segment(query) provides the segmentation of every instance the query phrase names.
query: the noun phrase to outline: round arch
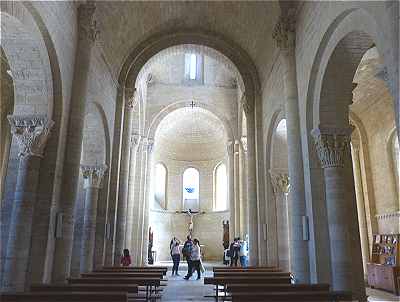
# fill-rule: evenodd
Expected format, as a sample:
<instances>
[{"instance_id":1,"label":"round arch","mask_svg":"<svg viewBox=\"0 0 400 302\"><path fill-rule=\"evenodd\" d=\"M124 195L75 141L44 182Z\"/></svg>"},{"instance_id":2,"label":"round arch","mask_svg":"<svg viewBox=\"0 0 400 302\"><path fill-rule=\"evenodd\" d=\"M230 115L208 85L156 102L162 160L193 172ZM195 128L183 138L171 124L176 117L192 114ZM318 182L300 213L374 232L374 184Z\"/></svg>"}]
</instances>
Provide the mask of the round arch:
<instances>
[{"instance_id":1,"label":"round arch","mask_svg":"<svg viewBox=\"0 0 400 302\"><path fill-rule=\"evenodd\" d=\"M159 112L154 118L151 122L146 137L153 139L155 136L156 131L161 121L169 114L176 110L181 108L188 107L190 102L186 101L179 101L169 105L165 107L161 110ZM234 136L232 128L229 123L225 116L220 112L219 112L217 108L206 103L198 102L198 107L202 108L208 111L219 119L223 125L227 136L228 140L234 141Z\"/></svg>"}]
</instances>

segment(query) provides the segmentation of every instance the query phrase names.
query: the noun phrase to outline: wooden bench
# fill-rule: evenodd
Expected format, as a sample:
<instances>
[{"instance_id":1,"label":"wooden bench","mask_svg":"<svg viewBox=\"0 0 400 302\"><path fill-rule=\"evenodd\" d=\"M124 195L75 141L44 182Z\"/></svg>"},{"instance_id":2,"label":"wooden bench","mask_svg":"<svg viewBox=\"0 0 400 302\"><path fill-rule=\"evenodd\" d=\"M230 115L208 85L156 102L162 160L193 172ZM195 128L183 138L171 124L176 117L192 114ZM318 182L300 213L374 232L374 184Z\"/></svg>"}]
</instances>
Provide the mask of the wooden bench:
<instances>
[{"instance_id":1,"label":"wooden bench","mask_svg":"<svg viewBox=\"0 0 400 302\"><path fill-rule=\"evenodd\" d=\"M227 291L231 293L234 292L270 292L274 291L277 292L300 291L330 291L330 284L260 284L255 284L247 283L245 284L227 284Z\"/></svg>"},{"instance_id":2,"label":"wooden bench","mask_svg":"<svg viewBox=\"0 0 400 302\"><path fill-rule=\"evenodd\" d=\"M98 302L128 302L128 296L126 292L73 292L67 291L65 292L41 292L19 293L0 293L0 301L3 302L85 302L89 301Z\"/></svg>"},{"instance_id":3,"label":"wooden bench","mask_svg":"<svg viewBox=\"0 0 400 302\"><path fill-rule=\"evenodd\" d=\"M216 293L215 298L218 302L219 292L219 286L223 286L224 296L226 296L226 286L229 284L242 284L246 283L261 284L291 284L291 277L283 276L239 276L235 276L213 277L204 277L204 284L209 285L215 285Z\"/></svg>"},{"instance_id":4,"label":"wooden bench","mask_svg":"<svg viewBox=\"0 0 400 302\"><path fill-rule=\"evenodd\" d=\"M93 270L93 273L101 273L120 272L139 272L137 273L146 272L159 272L163 274L164 275L166 275L167 271L167 268L163 269L145 268L131 268L127 269L119 269L121 270L115 269L101 269Z\"/></svg>"},{"instance_id":5,"label":"wooden bench","mask_svg":"<svg viewBox=\"0 0 400 302\"><path fill-rule=\"evenodd\" d=\"M82 273L81 276L83 278L123 278L140 277L161 278L159 279L163 280L163 274L160 272L113 272L109 273L97 272L95 273Z\"/></svg>"},{"instance_id":6,"label":"wooden bench","mask_svg":"<svg viewBox=\"0 0 400 302\"><path fill-rule=\"evenodd\" d=\"M238 276L243 277L250 276L248 277L259 276L269 276L273 277L278 276L291 278L291 274L287 272L262 272L258 271L256 272L214 272L214 277L219 277Z\"/></svg>"},{"instance_id":7,"label":"wooden bench","mask_svg":"<svg viewBox=\"0 0 400 302\"><path fill-rule=\"evenodd\" d=\"M260 267L245 268L239 267L227 268L213 267L213 272L235 272L239 271L248 272L258 271L273 272L281 272L282 270L278 268Z\"/></svg>"},{"instance_id":8,"label":"wooden bench","mask_svg":"<svg viewBox=\"0 0 400 302\"><path fill-rule=\"evenodd\" d=\"M98 277L78 278L68 278L67 280L69 284L127 284L134 285L136 284L140 286L145 286L146 296L146 300L152 295L153 291L153 286L155 294L157 292L157 288L161 285L161 279L159 278L148 277L144 276L138 277L132 277L126 278L122 277L118 278L102 278Z\"/></svg>"},{"instance_id":9,"label":"wooden bench","mask_svg":"<svg viewBox=\"0 0 400 302\"><path fill-rule=\"evenodd\" d=\"M128 293L128 297L129 301L145 301L147 300L146 296L139 293L138 285L122 284L32 284L31 287L31 292L65 292L69 291L76 292L113 292L115 291L120 292L124 292ZM150 294L149 299L161 299L161 295L156 293L154 294Z\"/></svg>"},{"instance_id":10,"label":"wooden bench","mask_svg":"<svg viewBox=\"0 0 400 302\"><path fill-rule=\"evenodd\" d=\"M82 291L87 292L100 292L104 291L111 292L115 291L120 292L134 293L138 293L138 285L134 284L130 285L131 284L35 284L31 285L31 292L41 292L52 291L56 292L61 291L67 292L65 291L80 292Z\"/></svg>"},{"instance_id":11,"label":"wooden bench","mask_svg":"<svg viewBox=\"0 0 400 302\"><path fill-rule=\"evenodd\" d=\"M296 302L303 301L305 302L316 301L320 302L325 301L333 302L334 301L352 301L352 297L351 293L347 292L341 292L319 291L292 291L288 292L232 292L231 296L232 298L232 302L266 302L264 301L273 302Z\"/></svg>"}]
</instances>

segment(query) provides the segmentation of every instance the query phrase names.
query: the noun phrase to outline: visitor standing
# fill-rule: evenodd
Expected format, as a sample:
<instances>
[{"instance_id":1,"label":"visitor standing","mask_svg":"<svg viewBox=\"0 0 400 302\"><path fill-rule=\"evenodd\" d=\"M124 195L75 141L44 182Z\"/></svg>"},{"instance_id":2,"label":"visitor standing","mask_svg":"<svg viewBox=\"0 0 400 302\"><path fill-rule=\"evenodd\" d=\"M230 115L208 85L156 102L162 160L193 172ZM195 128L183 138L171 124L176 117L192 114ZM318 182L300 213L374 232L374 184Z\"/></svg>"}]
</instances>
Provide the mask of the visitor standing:
<instances>
[{"instance_id":1,"label":"visitor standing","mask_svg":"<svg viewBox=\"0 0 400 302\"><path fill-rule=\"evenodd\" d=\"M184 258L186 259L188 267L187 275L185 276L185 280L187 276L191 276L192 274L192 264L191 257L193 246L193 242L190 235L188 235L183 247L182 252Z\"/></svg>"},{"instance_id":2,"label":"visitor standing","mask_svg":"<svg viewBox=\"0 0 400 302\"><path fill-rule=\"evenodd\" d=\"M248 260L247 262L248 256L248 244L246 240L242 240L240 243L240 249L239 254L240 264L241 266L246 268L248 265Z\"/></svg>"},{"instance_id":3,"label":"visitor standing","mask_svg":"<svg viewBox=\"0 0 400 302\"><path fill-rule=\"evenodd\" d=\"M237 266L237 263L239 258L240 244L239 239L241 238L234 238L234 241L231 243L230 248L230 253L231 261L230 266Z\"/></svg>"},{"instance_id":4,"label":"visitor standing","mask_svg":"<svg viewBox=\"0 0 400 302\"><path fill-rule=\"evenodd\" d=\"M201 253L200 244L197 238L193 240L193 245L192 249L191 258L192 268L193 268L197 271L197 279L198 281L201 277L201 268L200 270L201 262ZM192 269L189 272L189 274L184 278L187 280L191 277L193 273Z\"/></svg>"},{"instance_id":5,"label":"visitor standing","mask_svg":"<svg viewBox=\"0 0 400 302\"><path fill-rule=\"evenodd\" d=\"M129 266L131 263L131 258L129 252L129 250L128 249L124 249L123 252L123 254L121 258L121 262L122 266Z\"/></svg>"},{"instance_id":6,"label":"visitor standing","mask_svg":"<svg viewBox=\"0 0 400 302\"><path fill-rule=\"evenodd\" d=\"M175 238L175 237L173 238L177 240L173 240L171 248L171 256L173 261L172 274L173 275L179 276L178 269L179 269L180 257L180 249L179 244L180 246L180 241Z\"/></svg>"}]
</instances>

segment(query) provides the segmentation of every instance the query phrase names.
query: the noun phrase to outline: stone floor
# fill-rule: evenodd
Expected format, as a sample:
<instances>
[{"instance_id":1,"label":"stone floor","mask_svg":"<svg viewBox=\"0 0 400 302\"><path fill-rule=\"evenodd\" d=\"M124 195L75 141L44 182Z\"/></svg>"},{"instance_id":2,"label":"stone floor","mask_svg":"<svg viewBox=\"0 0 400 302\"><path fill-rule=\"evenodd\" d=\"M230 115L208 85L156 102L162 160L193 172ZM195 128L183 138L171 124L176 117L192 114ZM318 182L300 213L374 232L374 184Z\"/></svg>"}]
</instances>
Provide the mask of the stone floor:
<instances>
[{"instance_id":1,"label":"stone floor","mask_svg":"<svg viewBox=\"0 0 400 302\"><path fill-rule=\"evenodd\" d=\"M197 274L195 273L191 280L184 280L183 278L187 271L187 266L185 262L180 265L179 272L180 276L171 276L171 269L167 272L168 283L163 292L161 301L175 302L196 301L215 301L213 297L209 297L214 295L214 287L204 285L203 278L200 280L196 280ZM369 288L367 288L368 301L375 302L387 302L400 301L400 297L397 297L392 294L387 292ZM206 270L202 277L207 276L212 276L212 267L221 265L220 263L212 262L208 262L203 264ZM166 266L170 268L173 266L171 262L160 262L155 265Z\"/></svg>"}]
</instances>

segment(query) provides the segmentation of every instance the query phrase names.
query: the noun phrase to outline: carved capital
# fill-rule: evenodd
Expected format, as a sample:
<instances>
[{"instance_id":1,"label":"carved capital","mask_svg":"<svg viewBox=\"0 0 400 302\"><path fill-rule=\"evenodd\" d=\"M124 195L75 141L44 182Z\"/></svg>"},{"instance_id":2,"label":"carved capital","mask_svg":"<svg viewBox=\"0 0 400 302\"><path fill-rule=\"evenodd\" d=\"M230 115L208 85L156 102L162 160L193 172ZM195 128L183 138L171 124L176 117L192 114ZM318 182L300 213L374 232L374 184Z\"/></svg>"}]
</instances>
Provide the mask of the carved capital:
<instances>
[{"instance_id":1,"label":"carved capital","mask_svg":"<svg viewBox=\"0 0 400 302\"><path fill-rule=\"evenodd\" d=\"M228 155L233 155L234 151L234 145L233 141L228 141L227 144L227 151Z\"/></svg>"},{"instance_id":2,"label":"carved capital","mask_svg":"<svg viewBox=\"0 0 400 302\"><path fill-rule=\"evenodd\" d=\"M271 181L275 195L282 193L287 194L290 192L290 179L288 173L283 171L270 170Z\"/></svg>"},{"instance_id":3,"label":"carved capital","mask_svg":"<svg viewBox=\"0 0 400 302\"><path fill-rule=\"evenodd\" d=\"M90 188L101 188L102 182L103 177L106 170L107 170L107 166L105 165L81 165L81 169L84 180L84 187L85 189Z\"/></svg>"},{"instance_id":4,"label":"carved capital","mask_svg":"<svg viewBox=\"0 0 400 302\"><path fill-rule=\"evenodd\" d=\"M272 36L276 43L279 48L283 51L294 50L295 42L295 32L296 20L294 15L285 15L280 17L277 23L274 28Z\"/></svg>"},{"instance_id":5,"label":"carved capital","mask_svg":"<svg viewBox=\"0 0 400 302\"><path fill-rule=\"evenodd\" d=\"M311 133L314 139L316 149L322 168L340 167L344 167L346 163L346 158L349 151L351 137L352 127L345 128L341 128L325 127L320 126L319 128L314 129Z\"/></svg>"},{"instance_id":6,"label":"carved capital","mask_svg":"<svg viewBox=\"0 0 400 302\"><path fill-rule=\"evenodd\" d=\"M241 139L241 141L242 147L245 153L247 152L247 137L243 136Z\"/></svg>"},{"instance_id":7,"label":"carved capital","mask_svg":"<svg viewBox=\"0 0 400 302\"><path fill-rule=\"evenodd\" d=\"M245 112L246 116L247 116L252 113L252 107L249 103L245 96L245 95L244 93L240 101L241 104L244 112Z\"/></svg>"},{"instance_id":8,"label":"carved capital","mask_svg":"<svg viewBox=\"0 0 400 302\"><path fill-rule=\"evenodd\" d=\"M27 157L32 156L43 157L44 149L50 133L51 128L53 127L54 123L53 121L48 119L46 115L9 115L8 118L11 127L11 131L16 140L19 147L19 157Z\"/></svg>"},{"instance_id":9,"label":"carved capital","mask_svg":"<svg viewBox=\"0 0 400 302\"><path fill-rule=\"evenodd\" d=\"M81 4L78 9L79 21L79 38L82 40L86 40L93 43L98 39L100 31L98 29L97 23L94 17L96 7L93 1L88 1L84 4Z\"/></svg>"},{"instance_id":10,"label":"carved capital","mask_svg":"<svg viewBox=\"0 0 400 302\"><path fill-rule=\"evenodd\" d=\"M125 88L125 94L126 104L126 108L129 110L133 110L136 106L138 102L136 88Z\"/></svg>"},{"instance_id":11,"label":"carved capital","mask_svg":"<svg viewBox=\"0 0 400 302\"><path fill-rule=\"evenodd\" d=\"M140 143L141 139L141 136L140 135L135 133L136 134L132 134L131 137L130 144L132 148L138 147Z\"/></svg>"},{"instance_id":12,"label":"carved capital","mask_svg":"<svg viewBox=\"0 0 400 302\"><path fill-rule=\"evenodd\" d=\"M143 151L150 153L152 153L154 144L154 140L151 138L142 137L142 145Z\"/></svg>"}]
</instances>

